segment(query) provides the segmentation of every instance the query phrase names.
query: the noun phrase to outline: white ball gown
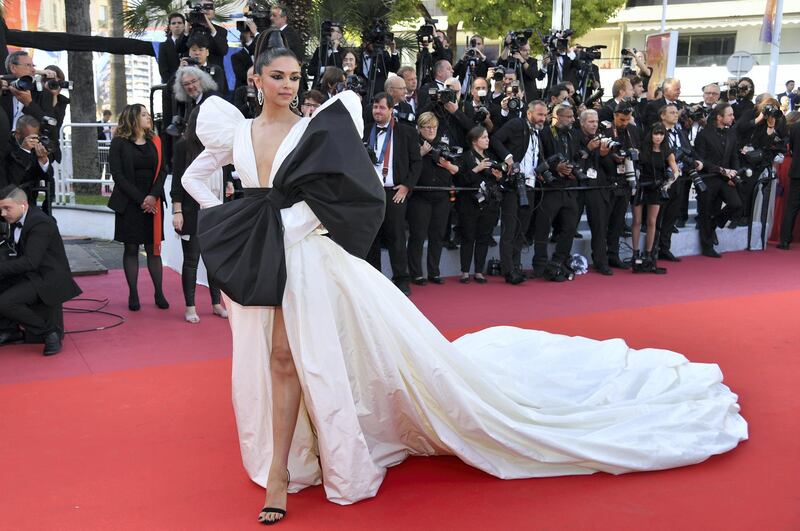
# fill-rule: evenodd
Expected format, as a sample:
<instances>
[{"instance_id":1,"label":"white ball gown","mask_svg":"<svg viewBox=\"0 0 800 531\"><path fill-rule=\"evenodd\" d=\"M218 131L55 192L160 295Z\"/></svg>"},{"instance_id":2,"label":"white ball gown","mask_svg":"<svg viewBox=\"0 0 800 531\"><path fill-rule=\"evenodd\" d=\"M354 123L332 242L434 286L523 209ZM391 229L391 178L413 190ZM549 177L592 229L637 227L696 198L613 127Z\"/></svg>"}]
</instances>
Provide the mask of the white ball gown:
<instances>
[{"instance_id":1,"label":"white ball gown","mask_svg":"<svg viewBox=\"0 0 800 531\"><path fill-rule=\"evenodd\" d=\"M289 459L290 493L322 482L329 501L346 505L376 495L388 467L402 462L408 455L452 455L498 478L511 479L602 472L615 473L664 469L698 463L713 455L731 450L747 436L747 423L740 414L736 396L724 383L718 365L692 363L678 353L657 349L632 350L620 339L601 341L509 327L493 327L449 342L385 276L326 237L314 211L303 201L281 211L287 277L282 303L287 332L303 395ZM243 306L226 299L233 340L233 399L243 463L251 479L264 486L271 460L271 394L268 356L274 310L269 307ZM202 103L196 130L206 149L183 174L183 187L205 208L220 204L209 188L209 176L219 167L233 162L245 188L259 186L251 135L251 120L245 120L236 108L216 96ZM277 151L269 181L300 139L312 119L303 118L292 128ZM320 108L316 116L338 100L346 106L360 134L363 128L359 98L347 91ZM353 149L361 149L361 138L353 138Z\"/></svg>"}]
</instances>

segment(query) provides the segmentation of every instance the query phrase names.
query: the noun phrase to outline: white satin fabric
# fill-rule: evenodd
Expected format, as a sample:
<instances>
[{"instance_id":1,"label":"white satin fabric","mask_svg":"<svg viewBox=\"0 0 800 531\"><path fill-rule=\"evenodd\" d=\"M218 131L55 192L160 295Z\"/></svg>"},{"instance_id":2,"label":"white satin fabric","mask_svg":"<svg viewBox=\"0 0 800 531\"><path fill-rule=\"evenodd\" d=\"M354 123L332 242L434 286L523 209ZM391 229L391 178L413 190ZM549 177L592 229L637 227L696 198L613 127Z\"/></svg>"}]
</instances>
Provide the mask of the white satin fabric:
<instances>
[{"instance_id":1,"label":"white satin fabric","mask_svg":"<svg viewBox=\"0 0 800 531\"><path fill-rule=\"evenodd\" d=\"M747 437L747 423L739 414L738 397L724 385L718 365L690 363L680 354L656 349L630 350L622 340L599 341L507 327L488 328L450 343L386 277L321 234L317 218L304 202L282 211L288 275L283 305L287 333L304 395L289 459L292 492L323 482L328 500L345 505L375 495L389 466L397 464L410 455L455 455L469 464L503 479L606 472L613 473L663 469L697 463L731 449ZM273 310L263 307L243 307L227 300L233 339L233 399L244 465L252 480L265 486L271 456L271 397L268 356ZM198 121L198 133L207 149L184 174L183 185L204 207L215 203L203 184L213 168L233 161L245 187L259 186L248 122L234 108L216 97L204 102ZM299 140L309 120L301 120L284 140L274 164L273 173ZM361 128L360 101L351 92L340 96Z\"/></svg>"}]
</instances>

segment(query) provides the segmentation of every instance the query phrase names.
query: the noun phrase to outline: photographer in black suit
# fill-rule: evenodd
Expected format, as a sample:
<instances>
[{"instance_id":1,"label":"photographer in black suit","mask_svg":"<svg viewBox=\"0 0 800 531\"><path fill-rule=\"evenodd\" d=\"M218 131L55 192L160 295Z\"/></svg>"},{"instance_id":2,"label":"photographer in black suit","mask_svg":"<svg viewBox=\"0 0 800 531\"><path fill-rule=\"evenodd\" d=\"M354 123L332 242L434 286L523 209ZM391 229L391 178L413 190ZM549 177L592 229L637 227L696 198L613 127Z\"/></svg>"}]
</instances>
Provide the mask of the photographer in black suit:
<instances>
[{"instance_id":1,"label":"photographer in black suit","mask_svg":"<svg viewBox=\"0 0 800 531\"><path fill-rule=\"evenodd\" d=\"M215 15L215 10L214 3L209 0L203 0L201 6L204 19L201 27L190 27L190 37L196 34L203 34L208 36L208 47L209 51L208 62L218 67L223 70L223 60L229 49L227 38L227 30L221 26L214 24L212 21ZM223 89L227 92L227 86Z\"/></svg>"},{"instance_id":2,"label":"photographer in black suit","mask_svg":"<svg viewBox=\"0 0 800 531\"><path fill-rule=\"evenodd\" d=\"M181 55L185 54L187 50L186 43L188 37L185 32L186 30L186 22L183 14L175 12L168 15L168 27L166 31L167 35L165 41L160 44L158 52L158 65L162 83L168 83L179 67Z\"/></svg>"},{"instance_id":3,"label":"photographer in black suit","mask_svg":"<svg viewBox=\"0 0 800 531\"><path fill-rule=\"evenodd\" d=\"M730 104L724 103L716 106L709 116L707 125L699 134L695 143L695 148L699 158L703 161L707 170L712 176L703 178L708 190L699 193L700 242L703 256L718 258L722 257L714 248L715 227L722 227L731 219L738 215L742 207L735 181L739 167L736 132L730 128L734 120L733 109ZM718 197L727 205L716 216L712 216Z\"/></svg>"},{"instance_id":4,"label":"photographer in black suit","mask_svg":"<svg viewBox=\"0 0 800 531\"><path fill-rule=\"evenodd\" d=\"M787 208L784 211L781 225L779 249L788 250L793 237L793 229L797 216L800 211L800 122L796 122L789 127L789 148L793 154L799 154L792 157L792 161L789 170L790 186L788 192Z\"/></svg>"},{"instance_id":5,"label":"photographer in black suit","mask_svg":"<svg viewBox=\"0 0 800 531\"><path fill-rule=\"evenodd\" d=\"M285 6L279 4L272 6L270 18L272 26L279 29L288 47L295 55L301 64L305 61L305 46L299 33L293 27L289 26L288 14Z\"/></svg>"},{"instance_id":6,"label":"photographer in black suit","mask_svg":"<svg viewBox=\"0 0 800 531\"><path fill-rule=\"evenodd\" d=\"M618 152L611 155L616 165L616 171L610 177L611 182L616 185L612 193L609 211L608 238L607 236L608 264L612 267L623 269L630 267L622 261L619 255L620 241L624 231L626 216L631 199L631 188L626 181L625 169L626 163L630 167L636 164L631 161L631 157L621 157ZM629 155L640 148L641 140L640 129L632 123L633 119L633 106L627 102L623 102L615 108L613 126L608 136L621 144L621 149Z\"/></svg>"},{"instance_id":7,"label":"photographer in black suit","mask_svg":"<svg viewBox=\"0 0 800 531\"><path fill-rule=\"evenodd\" d=\"M463 89L462 94L467 94L476 78L486 78L491 64L484 53L484 40L482 36L476 34L471 37L469 41L469 48L466 49L461 59L454 65L453 70L454 75L458 77Z\"/></svg>"},{"instance_id":8,"label":"photographer in black suit","mask_svg":"<svg viewBox=\"0 0 800 531\"><path fill-rule=\"evenodd\" d=\"M556 191L560 188L570 187L577 185L573 171L573 163L580 148L580 141L577 134L572 128L574 121L574 112L571 106L563 104L556 108L557 122L553 127L543 129L542 140L545 159L548 160L549 171L554 178L551 183L543 182L543 187L552 191L545 191L535 215L534 268L534 276L560 282L569 278L566 262L571 251L573 236L576 231L579 220L577 193L573 191ZM555 222L559 228L553 257L548 258L549 231ZM556 161L549 158L560 154L563 159Z\"/></svg>"},{"instance_id":9,"label":"photographer in black suit","mask_svg":"<svg viewBox=\"0 0 800 531\"><path fill-rule=\"evenodd\" d=\"M535 58L530 57L531 48L529 42L519 46L519 50L512 54L508 45L507 40L496 65L511 69L518 73L521 72L521 82L523 86L526 99L528 102L541 98L541 93L537 86L536 81L545 79L545 71L540 69Z\"/></svg>"},{"instance_id":10,"label":"photographer in black suit","mask_svg":"<svg viewBox=\"0 0 800 531\"><path fill-rule=\"evenodd\" d=\"M207 36L202 34L195 34L190 36L186 43L188 50L188 57L180 59L180 67L194 66L207 73L211 76L215 83L219 95L226 96L228 90L226 77L224 69L220 66L210 63L210 42Z\"/></svg>"},{"instance_id":11,"label":"photographer in black suit","mask_svg":"<svg viewBox=\"0 0 800 531\"><path fill-rule=\"evenodd\" d=\"M0 260L0 345L22 341L24 336L16 324L22 324L27 334L44 338L44 355L49 356L61 351L61 336L51 315L61 304L80 294L82 290L73 282L63 243L55 221L34 206L29 206L25 192L13 185L0 189L0 214L11 227L11 238L17 255ZM48 313L44 318L41 313Z\"/></svg>"},{"instance_id":12,"label":"photographer in black suit","mask_svg":"<svg viewBox=\"0 0 800 531\"><path fill-rule=\"evenodd\" d=\"M323 31L323 41L322 46L318 46L310 57L308 68L309 75L313 78L312 88L322 91L321 84L321 79L325 71L326 67L333 66L342 69L342 54L340 48L343 37L342 30L338 25L322 26L329 31Z\"/></svg>"},{"instance_id":13,"label":"photographer in black suit","mask_svg":"<svg viewBox=\"0 0 800 531\"><path fill-rule=\"evenodd\" d=\"M53 179L53 171L47 148L40 140L40 123L31 116L22 116L17 121L16 129L10 140L9 152L4 161L7 182L0 182L0 187L12 184L24 190L27 195L28 202L35 207L40 188L40 182L44 181L47 187ZM45 212L50 213L49 195L43 206Z\"/></svg>"},{"instance_id":14,"label":"photographer in black suit","mask_svg":"<svg viewBox=\"0 0 800 531\"><path fill-rule=\"evenodd\" d=\"M403 125L398 125L392 117L393 100L387 93L379 93L373 98L372 108L373 126L365 132L364 140L368 150L374 157L376 174L383 184L386 194L386 209L383 223L367 255L367 261L380 271L381 267L381 240L385 242L388 248L393 275L393 281L406 295L410 295L408 264L406 245L406 219L407 199L417 182L421 169L421 161L420 148L416 132L413 128Z\"/></svg>"},{"instance_id":15,"label":"photographer in black suit","mask_svg":"<svg viewBox=\"0 0 800 531\"><path fill-rule=\"evenodd\" d=\"M516 161L520 164L520 172L525 176L528 207L520 207L517 192L514 188L504 192L501 207L501 232L500 247L501 267L507 283L518 284L524 281L521 260L521 250L525 243L525 235L528 231L533 215L533 207L538 203L534 189L536 177L535 169L544 159L541 134L547 119L547 108L544 102L537 100L528 104L525 117L511 119L491 137L491 148L508 166L510 174Z\"/></svg>"},{"instance_id":16,"label":"photographer in black suit","mask_svg":"<svg viewBox=\"0 0 800 531\"><path fill-rule=\"evenodd\" d=\"M40 122L47 116L53 116L52 98L50 94L39 90L34 86L29 90L21 90L5 81L0 81L0 87L2 87L2 95L0 103L9 120L10 130L16 129L17 120L24 115L32 116ZM17 51L9 54L6 59L5 64L6 71L11 75L21 78L27 76L33 78L37 73L32 61L32 57L26 51ZM45 71L54 77L54 72Z\"/></svg>"}]
</instances>

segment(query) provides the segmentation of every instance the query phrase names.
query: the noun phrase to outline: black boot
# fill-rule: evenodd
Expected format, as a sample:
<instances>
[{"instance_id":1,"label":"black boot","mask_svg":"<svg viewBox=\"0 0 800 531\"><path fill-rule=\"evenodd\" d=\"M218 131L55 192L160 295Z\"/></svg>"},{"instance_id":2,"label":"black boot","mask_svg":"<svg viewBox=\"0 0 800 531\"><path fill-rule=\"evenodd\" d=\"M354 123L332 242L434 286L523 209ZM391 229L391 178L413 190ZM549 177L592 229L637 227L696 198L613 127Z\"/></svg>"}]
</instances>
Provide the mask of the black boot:
<instances>
[{"instance_id":1,"label":"black boot","mask_svg":"<svg viewBox=\"0 0 800 531\"><path fill-rule=\"evenodd\" d=\"M631 260L632 270L633 273L640 273L645 272L644 266L644 262L639 250L634 250Z\"/></svg>"},{"instance_id":2,"label":"black boot","mask_svg":"<svg viewBox=\"0 0 800 531\"><path fill-rule=\"evenodd\" d=\"M656 274L666 274L667 271L666 268L658 267L656 257L652 252L648 252L646 251L643 256L643 262L645 270L648 272Z\"/></svg>"}]
</instances>

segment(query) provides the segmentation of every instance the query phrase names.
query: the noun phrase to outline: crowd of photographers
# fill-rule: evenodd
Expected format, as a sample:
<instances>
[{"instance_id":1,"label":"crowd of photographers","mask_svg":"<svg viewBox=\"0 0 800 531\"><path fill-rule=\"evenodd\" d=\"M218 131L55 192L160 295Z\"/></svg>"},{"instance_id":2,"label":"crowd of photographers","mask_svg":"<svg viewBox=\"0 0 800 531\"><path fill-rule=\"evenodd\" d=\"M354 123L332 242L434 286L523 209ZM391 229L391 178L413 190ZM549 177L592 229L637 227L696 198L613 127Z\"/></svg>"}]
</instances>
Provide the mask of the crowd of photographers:
<instances>
[{"instance_id":1,"label":"crowd of photographers","mask_svg":"<svg viewBox=\"0 0 800 531\"><path fill-rule=\"evenodd\" d=\"M697 191L699 236L703 256L718 257L716 228L750 225L758 188L774 178L773 163L785 151L791 137L784 114L798 104L794 87L787 84L784 104L767 93L755 98L753 81L746 77L731 85L711 83L703 88L703 102L690 105L681 100L680 80L667 78L652 101L645 97L652 71L641 51L624 50L622 75L609 89L601 87L596 64L602 46L571 45L571 31L554 31L540 38L545 51L540 61L531 54L532 31L508 32L495 63L486 57L482 36L471 36L462 57L455 57L444 33L429 20L417 32L419 50L414 66L403 66L388 25L376 19L359 48L345 48L342 24L325 20L320 29L318 47L308 56L280 5L239 23L243 49L232 57L237 86L228 87L218 64L225 51L224 29L211 24L214 4L204 2L188 16L173 14L158 63L172 103L164 109L166 131L179 136L191 110L213 93L229 98L248 118L258 115L260 104L251 79L254 41L269 26L280 29L283 45L289 46L304 63L303 87L296 105L297 113L309 116L330 97L346 89L362 95L366 125L364 143L387 190L387 216L369 259L380 268L380 248L388 248L394 281L407 294L411 284L440 283L439 265L442 248L460 249L461 282L486 282L487 265L513 285L532 277L556 281L571 280L577 267L570 252L584 211L590 228L592 268L611 276L614 268L665 274L658 261L681 261L671 252L671 236L687 224L690 187ZM500 265L486 263L488 247L499 244ZM631 236L632 258L624 261L619 250ZM522 248L533 246L532 264L521 263ZM422 266L424 242L428 241L426 267ZM492 236L499 221L499 243ZM640 233L647 233L640 249ZM625 221L630 210L634 223Z\"/></svg>"}]
</instances>

